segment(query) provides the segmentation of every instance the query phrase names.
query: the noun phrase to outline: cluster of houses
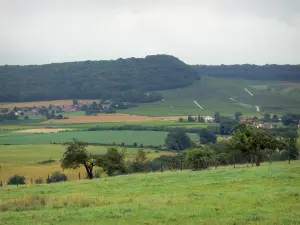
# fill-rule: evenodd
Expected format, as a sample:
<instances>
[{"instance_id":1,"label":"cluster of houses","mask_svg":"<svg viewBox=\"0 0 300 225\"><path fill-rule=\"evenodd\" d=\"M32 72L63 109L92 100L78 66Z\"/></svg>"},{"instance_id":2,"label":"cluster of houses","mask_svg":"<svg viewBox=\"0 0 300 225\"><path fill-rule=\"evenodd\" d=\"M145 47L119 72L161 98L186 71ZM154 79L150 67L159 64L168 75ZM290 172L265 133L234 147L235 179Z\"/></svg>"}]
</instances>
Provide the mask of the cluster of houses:
<instances>
[{"instance_id":1,"label":"cluster of houses","mask_svg":"<svg viewBox=\"0 0 300 225\"><path fill-rule=\"evenodd\" d=\"M34 115L38 115L42 114L43 109L45 109L44 105L43 107L28 107L20 108L16 109L16 108L13 110L16 116L25 116ZM80 111L80 107L76 105L74 106L52 106L47 109L49 109L54 111L57 113L68 113Z\"/></svg>"},{"instance_id":2,"label":"cluster of houses","mask_svg":"<svg viewBox=\"0 0 300 225\"><path fill-rule=\"evenodd\" d=\"M275 126L270 123L264 123L259 120L247 119L243 119L243 118L238 122L247 124L252 125L257 128L270 129L275 128L273 127ZM215 117L213 116L200 116L203 122L207 123L211 123L215 122ZM196 116L195 120L192 121L196 122L199 122Z\"/></svg>"},{"instance_id":3,"label":"cluster of houses","mask_svg":"<svg viewBox=\"0 0 300 225\"><path fill-rule=\"evenodd\" d=\"M275 127L273 125L269 123L265 123L255 122L254 120L250 119L242 119L241 118L240 123L244 123L247 124L252 125L257 128L271 129Z\"/></svg>"}]
</instances>

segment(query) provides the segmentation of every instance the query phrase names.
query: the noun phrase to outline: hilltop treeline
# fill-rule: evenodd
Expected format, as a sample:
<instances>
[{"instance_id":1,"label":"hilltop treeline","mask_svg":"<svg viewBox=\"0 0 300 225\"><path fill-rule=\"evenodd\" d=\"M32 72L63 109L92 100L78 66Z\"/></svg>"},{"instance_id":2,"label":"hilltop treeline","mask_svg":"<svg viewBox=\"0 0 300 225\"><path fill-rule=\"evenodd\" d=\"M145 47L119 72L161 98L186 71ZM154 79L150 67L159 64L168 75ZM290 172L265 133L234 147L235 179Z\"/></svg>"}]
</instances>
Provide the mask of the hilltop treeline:
<instances>
[{"instance_id":1,"label":"hilltop treeline","mask_svg":"<svg viewBox=\"0 0 300 225\"><path fill-rule=\"evenodd\" d=\"M240 78L252 80L273 80L296 81L300 81L300 65L278 65L274 64L270 65L261 65L263 66L256 65L245 64L241 65L197 65L193 68L197 69L200 75L212 76L216 77L225 78Z\"/></svg>"},{"instance_id":2,"label":"hilltop treeline","mask_svg":"<svg viewBox=\"0 0 300 225\"><path fill-rule=\"evenodd\" d=\"M155 55L142 58L134 58L113 60L58 63L44 65L12 66L6 65L0 67L0 101L11 101L15 102L22 101L34 101L64 99L117 99L122 101L137 102L146 102L158 100L161 96L152 94L151 96L145 95L145 93L166 89L177 88L190 85L196 80L200 78L197 71L192 67L187 65L175 57L166 55Z\"/></svg>"}]
</instances>

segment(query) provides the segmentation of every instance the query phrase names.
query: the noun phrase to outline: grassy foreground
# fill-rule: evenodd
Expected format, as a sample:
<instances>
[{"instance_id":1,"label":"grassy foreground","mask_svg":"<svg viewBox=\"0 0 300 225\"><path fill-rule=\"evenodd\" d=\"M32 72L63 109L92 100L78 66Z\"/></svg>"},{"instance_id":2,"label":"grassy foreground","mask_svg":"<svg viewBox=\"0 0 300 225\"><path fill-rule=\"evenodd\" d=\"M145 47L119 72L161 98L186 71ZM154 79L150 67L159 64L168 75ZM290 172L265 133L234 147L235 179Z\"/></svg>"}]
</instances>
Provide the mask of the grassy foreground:
<instances>
[{"instance_id":1,"label":"grassy foreground","mask_svg":"<svg viewBox=\"0 0 300 225\"><path fill-rule=\"evenodd\" d=\"M184 171L117 176L90 181L80 181L46 185L36 185L20 187L6 187L0 188L1 209L0 218L1 224L146 224L273 224L300 224L300 161L293 161L290 165L285 162L270 164L264 164L260 167L244 167L233 169L229 167L222 167L201 172Z\"/></svg>"}]
</instances>

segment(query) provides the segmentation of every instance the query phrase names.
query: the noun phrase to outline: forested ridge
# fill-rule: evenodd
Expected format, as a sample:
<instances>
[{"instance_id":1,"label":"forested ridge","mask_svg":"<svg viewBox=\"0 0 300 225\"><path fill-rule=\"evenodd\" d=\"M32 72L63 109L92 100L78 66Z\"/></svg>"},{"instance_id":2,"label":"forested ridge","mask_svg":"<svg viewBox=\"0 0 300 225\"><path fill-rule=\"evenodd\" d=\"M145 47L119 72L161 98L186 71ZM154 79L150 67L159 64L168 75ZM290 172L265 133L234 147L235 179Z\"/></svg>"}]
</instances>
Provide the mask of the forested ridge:
<instances>
[{"instance_id":1,"label":"forested ridge","mask_svg":"<svg viewBox=\"0 0 300 225\"><path fill-rule=\"evenodd\" d=\"M0 76L1 80L0 87L0 101L32 101L45 100L68 99L80 98L83 99L106 99L117 98L125 101L140 102L146 102L153 99L145 99L145 92L175 88L191 85L195 80L200 78L196 70L173 56L165 55L154 55L143 58L133 58L113 60L92 61L56 63L44 65L12 66L6 65L0 67Z\"/></svg>"},{"instance_id":2,"label":"forested ridge","mask_svg":"<svg viewBox=\"0 0 300 225\"><path fill-rule=\"evenodd\" d=\"M194 68L200 73L198 74L202 75L225 78L239 78L251 80L271 80L294 81L300 81L300 65L280 65L274 64L260 65L244 64L242 65L195 65Z\"/></svg>"},{"instance_id":3,"label":"forested ridge","mask_svg":"<svg viewBox=\"0 0 300 225\"><path fill-rule=\"evenodd\" d=\"M227 78L239 78L257 80L269 80L300 81L300 65L278 65L274 64L261 66L248 64L238 65L197 65L191 66L186 64L175 57L168 55L153 55L143 58L134 58L111 60L89 61L58 63L47 64L43 65L13 66L8 65L0 66L0 102L14 102L67 99L112 99L125 102L125 101L137 103L160 100L162 96L156 93L150 93L156 91L183 87L191 85L196 80L200 79L201 76L209 76Z\"/></svg>"}]
</instances>

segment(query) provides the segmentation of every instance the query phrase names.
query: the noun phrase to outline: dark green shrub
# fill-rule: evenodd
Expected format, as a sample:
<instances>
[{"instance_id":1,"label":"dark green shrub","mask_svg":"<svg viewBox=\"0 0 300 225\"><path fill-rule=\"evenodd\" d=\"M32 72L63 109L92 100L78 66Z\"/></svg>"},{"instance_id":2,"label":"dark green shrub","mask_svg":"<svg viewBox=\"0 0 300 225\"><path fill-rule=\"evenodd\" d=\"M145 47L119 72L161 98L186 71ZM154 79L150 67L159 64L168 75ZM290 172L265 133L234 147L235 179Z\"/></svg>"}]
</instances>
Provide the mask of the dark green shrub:
<instances>
[{"instance_id":1,"label":"dark green shrub","mask_svg":"<svg viewBox=\"0 0 300 225\"><path fill-rule=\"evenodd\" d=\"M38 162L41 164L46 164L55 162L55 160L49 159L44 161Z\"/></svg>"},{"instance_id":2,"label":"dark green shrub","mask_svg":"<svg viewBox=\"0 0 300 225\"><path fill-rule=\"evenodd\" d=\"M40 177L35 180L35 184L43 184L43 179Z\"/></svg>"},{"instance_id":3,"label":"dark green shrub","mask_svg":"<svg viewBox=\"0 0 300 225\"><path fill-rule=\"evenodd\" d=\"M48 179L47 177L46 183L54 183L63 181L67 181L68 179L66 175L62 173L58 172L53 172L51 176Z\"/></svg>"},{"instance_id":4,"label":"dark green shrub","mask_svg":"<svg viewBox=\"0 0 300 225\"><path fill-rule=\"evenodd\" d=\"M25 177L23 176L15 175L11 177L10 177L7 182L8 185L20 185L25 184Z\"/></svg>"}]
</instances>

